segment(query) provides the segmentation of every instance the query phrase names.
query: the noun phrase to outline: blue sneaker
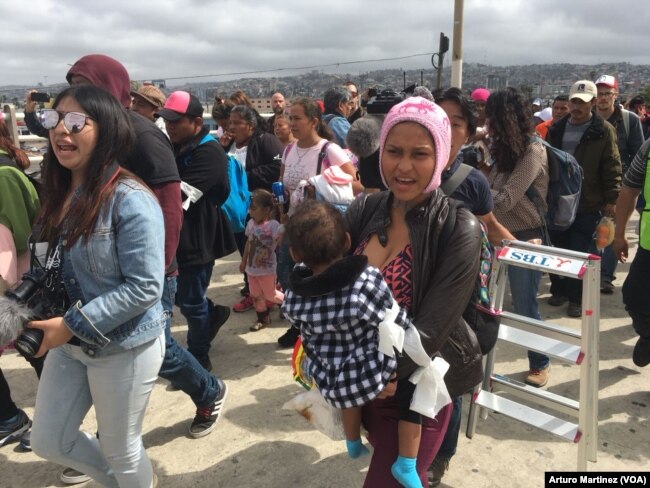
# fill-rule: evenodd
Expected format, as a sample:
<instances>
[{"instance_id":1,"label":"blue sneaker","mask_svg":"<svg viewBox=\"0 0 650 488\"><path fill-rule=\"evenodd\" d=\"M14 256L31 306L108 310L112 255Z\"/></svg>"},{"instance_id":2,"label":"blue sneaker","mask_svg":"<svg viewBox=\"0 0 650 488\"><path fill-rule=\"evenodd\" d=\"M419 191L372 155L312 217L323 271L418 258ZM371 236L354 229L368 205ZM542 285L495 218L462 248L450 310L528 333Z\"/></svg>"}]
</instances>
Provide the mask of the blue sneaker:
<instances>
[{"instance_id":1,"label":"blue sneaker","mask_svg":"<svg viewBox=\"0 0 650 488\"><path fill-rule=\"evenodd\" d=\"M18 414L7 420L0 422L0 447L12 442L19 440L31 427L32 422L23 410L19 410Z\"/></svg>"}]
</instances>

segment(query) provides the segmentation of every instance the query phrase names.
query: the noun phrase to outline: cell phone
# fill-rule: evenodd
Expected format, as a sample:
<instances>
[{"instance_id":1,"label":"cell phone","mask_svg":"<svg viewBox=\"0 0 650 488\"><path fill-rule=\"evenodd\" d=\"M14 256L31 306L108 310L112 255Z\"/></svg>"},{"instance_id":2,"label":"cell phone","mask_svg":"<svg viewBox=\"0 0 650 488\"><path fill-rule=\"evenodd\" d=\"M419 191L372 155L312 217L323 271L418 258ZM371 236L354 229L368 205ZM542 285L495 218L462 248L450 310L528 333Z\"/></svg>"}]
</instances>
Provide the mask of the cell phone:
<instances>
[{"instance_id":1,"label":"cell phone","mask_svg":"<svg viewBox=\"0 0 650 488\"><path fill-rule=\"evenodd\" d=\"M33 92L30 97L32 101L39 102L49 102L50 98L49 94L41 92Z\"/></svg>"}]
</instances>

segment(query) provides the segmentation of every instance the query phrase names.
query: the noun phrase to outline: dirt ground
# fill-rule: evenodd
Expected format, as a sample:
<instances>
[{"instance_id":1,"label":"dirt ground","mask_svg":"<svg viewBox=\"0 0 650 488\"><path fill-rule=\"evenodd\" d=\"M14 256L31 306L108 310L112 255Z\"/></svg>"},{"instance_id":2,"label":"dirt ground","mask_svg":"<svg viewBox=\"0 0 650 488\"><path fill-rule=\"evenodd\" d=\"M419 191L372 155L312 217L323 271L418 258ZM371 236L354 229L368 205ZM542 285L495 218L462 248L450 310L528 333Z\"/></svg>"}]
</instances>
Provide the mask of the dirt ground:
<instances>
[{"instance_id":1,"label":"dirt ground","mask_svg":"<svg viewBox=\"0 0 650 488\"><path fill-rule=\"evenodd\" d=\"M343 442L334 442L314 430L297 414L281 409L282 404L302 389L291 379L290 350L278 349L276 342L289 323L278 319L275 311L273 327L257 332L249 332L248 328L255 318L254 311L233 315L216 338L210 353L215 373L229 384L229 394L223 418L211 434L199 440L188 437L188 428L194 414L193 404L183 392L171 390L167 382L160 379L152 394L143 430L144 441L162 486L177 487L275 487L307 486L313 488L362 486L368 459L349 461ZM615 294L601 297L598 462L588 464L589 471L650 471L650 368L637 368L630 359L636 338L621 300L621 287L630 264L618 265ZM543 487L545 471L572 471L576 469L578 449L576 445L500 415L490 415L487 420L479 420L474 438L468 439L463 434L466 425L468 401L465 397L462 429L457 453L441 486L502 487ZM60 467L42 460L32 453L20 452L14 443L0 449L0 487L10 488L65 486L58 479ZM14 401L32 417L37 381L34 372L24 360L12 352L5 352L0 363L11 385ZM217 261L209 294L216 302L231 305L238 299L242 283L238 268L238 255ZM498 343L495 371L522 380L527 366L526 352L518 348ZM578 399L579 367L555 362L552 367L548 390ZM580 320L565 318L564 307L559 309L547 306L549 280L544 276L539 298L543 318L578 328ZM176 313L173 332L178 342L185 343L186 327L181 315ZM95 416L91 410L82 428L89 432L95 432ZM637 237L630 233L631 246L636 247ZM100 486L89 481L87 487Z\"/></svg>"}]
</instances>

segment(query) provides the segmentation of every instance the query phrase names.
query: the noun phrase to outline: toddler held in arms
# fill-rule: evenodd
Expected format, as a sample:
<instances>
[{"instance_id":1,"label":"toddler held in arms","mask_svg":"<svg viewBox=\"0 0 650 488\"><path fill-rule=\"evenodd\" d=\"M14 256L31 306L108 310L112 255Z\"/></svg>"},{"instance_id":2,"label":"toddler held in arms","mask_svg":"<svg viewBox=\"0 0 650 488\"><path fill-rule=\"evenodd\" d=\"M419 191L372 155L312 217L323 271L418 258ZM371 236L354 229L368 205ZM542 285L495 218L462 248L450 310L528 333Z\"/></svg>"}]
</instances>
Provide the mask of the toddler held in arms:
<instances>
[{"instance_id":1,"label":"toddler held in arms","mask_svg":"<svg viewBox=\"0 0 650 488\"><path fill-rule=\"evenodd\" d=\"M286 230L290 243L291 258L299 264L293 270L282 307L284 313L295 326L300 328L303 347L310 360L310 374L323 397L330 405L341 409L348 454L353 459L369 453L360 438L361 406L375 399L395 394L400 402L400 420L398 425L399 455L391 470L396 479L405 487L422 487L416 471L416 460L420 441L421 415L409 409L416 386L406 378L398 382L395 389L397 363L393 349L401 351L406 337L419 337L405 311L399 308L379 270L368 264L367 257L362 255L348 255L350 240L343 217L339 211L326 202L307 200L299 206L289 220Z\"/></svg>"}]
</instances>

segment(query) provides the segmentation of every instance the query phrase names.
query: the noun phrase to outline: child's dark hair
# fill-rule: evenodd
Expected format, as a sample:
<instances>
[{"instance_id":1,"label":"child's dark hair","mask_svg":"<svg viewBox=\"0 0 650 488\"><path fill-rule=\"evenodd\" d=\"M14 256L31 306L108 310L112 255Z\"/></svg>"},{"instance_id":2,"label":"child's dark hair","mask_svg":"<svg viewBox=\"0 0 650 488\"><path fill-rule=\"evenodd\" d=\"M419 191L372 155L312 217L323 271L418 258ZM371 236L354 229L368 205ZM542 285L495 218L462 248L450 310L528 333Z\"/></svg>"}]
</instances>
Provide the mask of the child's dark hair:
<instances>
[{"instance_id":1,"label":"child's dark hair","mask_svg":"<svg viewBox=\"0 0 650 488\"><path fill-rule=\"evenodd\" d=\"M272 193L266 190L262 189L257 189L252 192L251 197L251 203L255 202L254 203L258 206L265 208L274 208L275 204L274 197Z\"/></svg>"},{"instance_id":2,"label":"child's dark hair","mask_svg":"<svg viewBox=\"0 0 650 488\"><path fill-rule=\"evenodd\" d=\"M251 204L254 203L258 206L264 208L270 208L271 210L269 217L271 219L279 220L279 212L275 203L274 197L272 193L266 190L262 189L257 189L252 192L251 197Z\"/></svg>"},{"instance_id":3,"label":"child's dark hair","mask_svg":"<svg viewBox=\"0 0 650 488\"><path fill-rule=\"evenodd\" d=\"M343 256L346 252L346 223L341 213L337 209L327 202L312 200L306 200L297 207L295 212L289 219L286 229L290 244L294 252L300 260L310 267L321 264L326 264Z\"/></svg>"}]
</instances>

